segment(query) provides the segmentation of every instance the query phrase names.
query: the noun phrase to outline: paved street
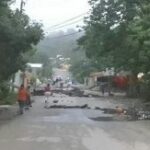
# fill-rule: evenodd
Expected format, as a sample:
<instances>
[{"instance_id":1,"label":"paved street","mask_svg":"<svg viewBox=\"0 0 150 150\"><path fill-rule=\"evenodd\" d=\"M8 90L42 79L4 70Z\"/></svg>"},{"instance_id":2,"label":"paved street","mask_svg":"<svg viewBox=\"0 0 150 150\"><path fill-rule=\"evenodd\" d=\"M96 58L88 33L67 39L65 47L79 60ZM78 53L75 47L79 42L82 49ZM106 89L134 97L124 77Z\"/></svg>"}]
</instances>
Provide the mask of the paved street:
<instances>
[{"instance_id":1,"label":"paved street","mask_svg":"<svg viewBox=\"0 0 150 150\"><path fill-rule=\"evenodd\" d=\"M47 0L0 0L0 150L150 150L150 0Z\"/></svg>"},{"instance_id":2,"label":"paved street","mask_svg":"<svg viewBox=\"0 0 150 150\"><path fill-rule=\"evenodd\" d=\"M117 121L104 121L96 122L88 118L95 117L101 115L100 111L96 110L67 109L44 109L44 97L35 97L36 100L31 110L26 112L23 116L18 116L17 118L6 123L0 127L0 149L5 150L113 150L111 149L120 150L149 150L150 146L149 140L150 136L150 132L149 121L146 122L142 121L135 122ZM106 99L82 98L76 98L57 95L57 96L50 98L49 105L53 105L52 100L59 100L58 104L73 105L77 105L88 104L92 109L96 106L113 107L113 104Z\"/></svg>"}]
</instances>

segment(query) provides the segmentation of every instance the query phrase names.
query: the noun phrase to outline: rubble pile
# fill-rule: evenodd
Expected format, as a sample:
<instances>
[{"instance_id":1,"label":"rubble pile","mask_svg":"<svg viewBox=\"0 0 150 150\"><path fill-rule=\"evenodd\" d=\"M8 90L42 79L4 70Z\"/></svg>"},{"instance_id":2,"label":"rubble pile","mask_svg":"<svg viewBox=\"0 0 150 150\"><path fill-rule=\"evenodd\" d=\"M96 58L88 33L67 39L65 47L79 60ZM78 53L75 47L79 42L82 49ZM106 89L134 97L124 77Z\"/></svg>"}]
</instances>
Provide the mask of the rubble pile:
<instances>
[{"instance_id":1,"label":"rubble pile","mask_svg":"<svg viewBox=\"0 0 150 150\"><path fill-rule=\"evenodd\" d=\"M96 111L97 110L103 111L104 114L112 114L116 116L114 116L116 119L117 115L119 119L120 115L121 116L123 120L131 120L135 121L140 120L150 120L150 110L147 109L147 111L144 107L139 109L135 107L133 107L126 109L122 108L117 106L115 109L109 108L105 108L95 107ZM95 120L99 120L101 118L97 119L99 118L95 118Z\"/></svg>"},{"instance_id":2,"label":"rubble pile","mask_svg":"<svg viewBox=\"0 0 150 150\"><path fill-rule=\"evenodd\" d=\"M53 94L54 93L64 94L72 97L100 97L100 96L99 92L98 94L93 92L87 92L86 90L86 92L83 90L77 87L74 87L70 89L57 89L53 90Z\"/></svg>"}]
</instances>

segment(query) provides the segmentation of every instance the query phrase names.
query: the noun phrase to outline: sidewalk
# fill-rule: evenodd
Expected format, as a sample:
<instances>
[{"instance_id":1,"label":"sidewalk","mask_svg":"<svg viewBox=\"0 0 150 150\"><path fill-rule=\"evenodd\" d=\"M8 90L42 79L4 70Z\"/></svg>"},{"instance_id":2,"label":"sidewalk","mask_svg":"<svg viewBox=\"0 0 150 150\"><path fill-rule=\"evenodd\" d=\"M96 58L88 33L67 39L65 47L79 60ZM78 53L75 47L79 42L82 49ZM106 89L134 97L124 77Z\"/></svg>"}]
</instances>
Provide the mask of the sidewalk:
<instances>
[{"instance_id":1,"label":"sidewalk","mask_svg":"<svg viewBox=\"0 0 150 150\"><path fill-rule=\"evenodd\" d=\"M104 95L103 95L101 91L91 90L85 89L84 92L85 95L90 95L102 97L100 96L109 96L108 93L107 91ZM114 92L116 93L112 92L113 96L123 96L127 95L124 93Z\"/></svg>"},{"instance_id":2,"label":"sidewalk","mask_svg":"<svg viewBox=\"0 0 150 150\"><path fill-rule=\"evenodd\" d=\"M0 122L3 121L9 120L15 117L16 115L17 117L18 108L17 104L15 105L0 105Z\"/></svg>"}]
</instances>

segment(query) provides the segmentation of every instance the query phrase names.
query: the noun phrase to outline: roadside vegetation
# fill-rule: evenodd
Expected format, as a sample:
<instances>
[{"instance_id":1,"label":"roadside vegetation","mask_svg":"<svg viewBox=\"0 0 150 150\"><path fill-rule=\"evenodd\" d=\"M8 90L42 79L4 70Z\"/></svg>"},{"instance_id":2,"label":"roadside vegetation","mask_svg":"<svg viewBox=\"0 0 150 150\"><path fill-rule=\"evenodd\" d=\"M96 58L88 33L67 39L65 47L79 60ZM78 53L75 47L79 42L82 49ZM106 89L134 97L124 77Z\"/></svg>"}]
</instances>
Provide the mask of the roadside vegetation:
<instances>
[{"instance_id":1,"label":"roadside vegetation","mask_svg":"<svg viewBox=\"0 0 150 150\"><path fill-rule=\"evenodd\" d=\"M16 103L17 101L17 93L13 92L8 92L10 93L6 95L8 96L6 96L2 99L0 101L0 105L12 105Z\"/></svg>"},{"instance_id":2,"label":"roadside vegetation","mask_svg":"<svg viewBox=\"0 0 150 150\"><path fill-rule=\"evenodd\" d=\"M19 69L24 70L25 65L28 60L29 57L34 50L34 46L38 44L38 43L44 36L42 28L42 25L36 22L31 21L29 17L25 14L23 10L18 10L18 9L13 11L10 7L10 6L13 2L13 0L1 0L0 3L0 100L2 100L6 98L9 94L9 87L7 87L7 83ZM7 92L4 91L7 89Z\"/></svg>"},{"instance_id":3,"label":"roadside vegetation","mask_svg":"<svg viewBox=\"0 0 150 150\"><path fill-rule=\"evenodd\" d=\"M131 72L131 76L133 77L134 84L129 85L131 92L132 97L133 96L143 97L150 101L149 93L150 89L150 44L150 5L149 0L115 0L88 0L91 7L91 11L89 17L85 18L85 24L86 24L83 28L85 32L85 35L78 39L78 43L81 49L85 50L86 55L90 60L96 64L95 67L99 66L99 70L103 70L103 66L106 66L108 68L114 67L116 72L116 73L122 70L126 71ZM144 75L140 83L137 78L138 73L143 73Z\"/></svg>"}]
</instances>

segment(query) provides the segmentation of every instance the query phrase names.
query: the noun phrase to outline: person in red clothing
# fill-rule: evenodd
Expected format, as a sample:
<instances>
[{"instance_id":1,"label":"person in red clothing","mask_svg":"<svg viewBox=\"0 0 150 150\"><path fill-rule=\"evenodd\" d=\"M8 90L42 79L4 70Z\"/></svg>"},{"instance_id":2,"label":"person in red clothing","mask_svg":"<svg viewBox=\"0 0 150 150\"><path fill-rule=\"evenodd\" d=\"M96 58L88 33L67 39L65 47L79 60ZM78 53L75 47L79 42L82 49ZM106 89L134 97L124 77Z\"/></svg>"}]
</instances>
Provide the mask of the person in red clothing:
<instances>
[{"instance_id":1,"label":"person in red clothing","mask_svg":"<svg viewBox=\"0 0 150 150\"><path fill-rule=\"evenodd\" d=\"M23 114L23 112L27 99L27 93L26 89L25 89L23 84L22 84L19 89L18 94L18 98L19 108L20 114Z\"/></svg>"}]
</instances>

